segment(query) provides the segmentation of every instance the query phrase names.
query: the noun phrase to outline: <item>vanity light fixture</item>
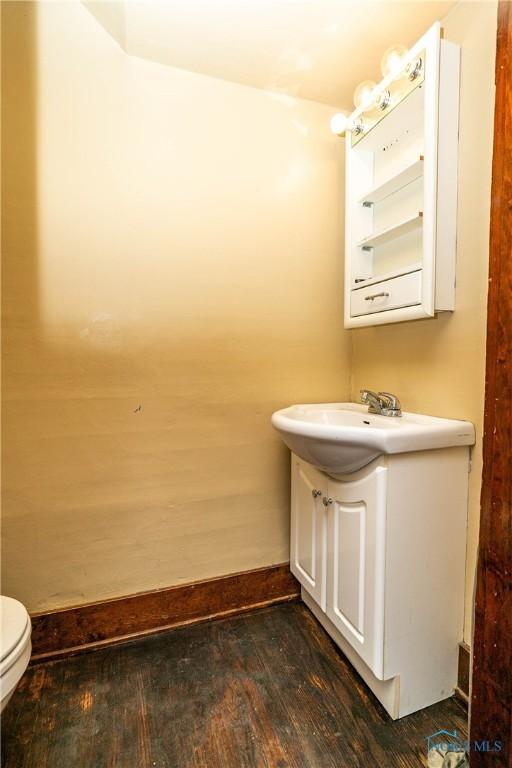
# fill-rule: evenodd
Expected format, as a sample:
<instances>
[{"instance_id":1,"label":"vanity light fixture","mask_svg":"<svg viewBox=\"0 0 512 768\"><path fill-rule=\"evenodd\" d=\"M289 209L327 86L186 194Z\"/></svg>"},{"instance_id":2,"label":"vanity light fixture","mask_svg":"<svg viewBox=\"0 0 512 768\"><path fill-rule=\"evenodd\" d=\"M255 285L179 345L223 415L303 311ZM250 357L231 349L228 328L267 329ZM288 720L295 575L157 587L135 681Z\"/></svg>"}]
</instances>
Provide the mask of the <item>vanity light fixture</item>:
<instances>
[{"instance_id":1,"label":"vanity light fixture","mask_svg":"<svg viewBox=\"0 0 512 768\"><path fill-rule=\"evenodd\" d=\"M340 137L344 135L349 128L349 116L347 112L340 112L333 115L330 122L331 132Z\"/></svg>"},{"instance_id":2,"label":"vanity light fixture","mask_svg":"<svg viewBox=\"0 0 512 768\"><path fill-rule=\"evenodd\" d=\"M358 116L354 116L349 119L348 130L355 135L358 135L364 132L365 128L364 122L362 116Z\"/></svg>"},{"instance_id":3,"label":"vanity light fixture","mask_svg":"<svg viewBox=\"0 0 512 768\"><path fill-rule=\"evenodd\" d=\"M391 99L391 95L390 90L386 89L379 93L376 99L375 104L382 112L390 105Z\"/></svg>"},{"instance_id":4,"label":"vanity light fixture","mask_svg":"<svg viewBox=\"0 0 512 768\"><path fill-rule=\"evenodd\" d=\"M425 66L424 51L416 56L403 45L397 44L387 49L381 60L381 70L384 78L378 85L370 80L365 80L358 85L354 92L353 98L355 109L353 113L342 112L335 114L331 120L331 129L334 134L341 137L349 133L358 141L367 132L379 122L387 111L391 111L408 93L423 82Z\"/></svg>"},{"instance_id":5,"label":"vanity light fixture","mask_svg":"<svg viewBox=\"0 0 512 768\"><path fill-rule=\"evenodd\" d=\"M407 54L408 50L404 45L396 45L387 49L381 60L381 70L383 77L391 76L396 77L403 73L404 59Z\"/></svg>"},{"instance_id":6,"label":"vanity light fixture","mask_svg":"<svg viewBox=\"0 0 512 768\"><path fill-rule=\"evenodd\" d=\"M364 123L361 116L357 117L350 116L345 112L337 113L331 118L330 125L332 133L340 137L344 136L348 132L358 135L364 131Z\"/></svg>"},{"instance_id":7,"label":"vanity light fixture","mask_svg":"<svg viewBox=\"0 0 512 768\"><path fill-rule=\"evenodd\" d=\"M423 68L423 61L421 57L419 57L411 62L405 67L405 72L409 80L412 81L416 80L422 72Z\"/></svg>"},{"instance_id":8,"label":"vanity light fixture","mask_svg":"<svg viewBox=\"0 0 512 768\"><path fill-rule=\"evenodd\" d=\"M355 89L353 97L353 101L356 108L365 111L371 108L374 102L374 90L376 87L376 83L370 80L367 80L360 83Z\"/></svg>"}]
</instances>

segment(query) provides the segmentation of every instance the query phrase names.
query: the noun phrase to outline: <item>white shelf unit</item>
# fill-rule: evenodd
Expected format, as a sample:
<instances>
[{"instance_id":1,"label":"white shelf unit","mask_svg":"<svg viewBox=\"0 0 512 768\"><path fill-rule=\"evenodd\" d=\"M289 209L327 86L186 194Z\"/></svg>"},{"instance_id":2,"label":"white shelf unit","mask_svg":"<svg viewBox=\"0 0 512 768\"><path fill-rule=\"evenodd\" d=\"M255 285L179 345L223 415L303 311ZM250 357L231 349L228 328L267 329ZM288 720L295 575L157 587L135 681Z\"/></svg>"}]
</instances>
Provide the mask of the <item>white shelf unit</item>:
<instances>
[{"instance_id":1,"label":"white shelf unit","mask_svg":"<svg viewBox=\"0 0 512 768\"><path fill-rule=\"evenodd\" d=\"M415 215L365 238L358 243L358 247L364 249L371 249L392 241L403 235L413 231L422 225L423 213L420 211Z\"/></svg>"},{"instance_id":2,"label":"white shelf unit","mask_svg":"<svg viewBox=\"0 0 512 768\"><path fill-rule=\"evenodd\" d=\"M455 307L455 286L459 73L460 47L441 38L441 27L437 22L408 52L406 62L422 59L423 71L416 87L386 78L377 86L377 90L395 89L392 108L384 114L375 110L369 115L357 109L353 116L361 117L368 130L361 135L346 135L346 156L345 328L365 326L432 317L439 311L453 311ZM390 294L388 303L373 300L367 286L377 287L385 283L381 293ZM367 300L361 299L363 290L370 295ZM415 278L402 279L414 272Z\"/></svg>"},{"instance_id":3,"label":"white shelf unit","mask_svg":"<svg viewBox=\"0 0 512 768\"><path fill-rule=\"evenodd\" d=\"M365 194L359 201L364 207L365 204L372 205L378 203L403 188L423 175L423 155L419 159L405 167L390 178Z\"/></svg>"}]
</instances>

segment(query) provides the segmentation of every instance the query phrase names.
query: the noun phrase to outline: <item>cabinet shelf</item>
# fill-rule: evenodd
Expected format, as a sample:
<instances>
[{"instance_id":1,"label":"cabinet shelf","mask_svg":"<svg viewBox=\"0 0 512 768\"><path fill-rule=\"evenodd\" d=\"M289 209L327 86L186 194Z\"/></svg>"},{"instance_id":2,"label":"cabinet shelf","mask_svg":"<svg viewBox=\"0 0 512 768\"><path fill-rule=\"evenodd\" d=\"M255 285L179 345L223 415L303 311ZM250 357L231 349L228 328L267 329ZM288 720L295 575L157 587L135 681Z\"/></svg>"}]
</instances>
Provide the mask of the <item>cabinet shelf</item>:
<instances>
[{"instance_id":1,"label":"cabinet shelf","mask_svg":"<svg viewBox=\"0 0 512 768\"><path fill-rule=\"evenodd\" d=\"M418 261L398 269L379 274L363 279L354 279L352 282L352 290L357 290L374 284L383 282L409 273L418 271L422 269L422 262Z\"/></svg>"},{"instance_id":2,"label":"cabinet shelf","mask_svg":"<svg viewBox=\"0 0 512 768\"><path fill-rule=\"evenodd\" d=\"M364 250L368 250L391 241L422 226L423 213L419 212L418 214L382 231L361 240L357 245Z\"/></svg>"},{"instance_id":3,"label":"cabinet shelf","mask_svg":"<svg viewBox=\"0 0 512 768\"><path fill-rule=\"evenodd\" d=\"M421 154L419 159L412 164L406 167L382 184L374 188L365 194L359 201L363 206L369 206L380 202L409 184L419 178L423 175L424 158Z\"/></svg>"}]
</instances>

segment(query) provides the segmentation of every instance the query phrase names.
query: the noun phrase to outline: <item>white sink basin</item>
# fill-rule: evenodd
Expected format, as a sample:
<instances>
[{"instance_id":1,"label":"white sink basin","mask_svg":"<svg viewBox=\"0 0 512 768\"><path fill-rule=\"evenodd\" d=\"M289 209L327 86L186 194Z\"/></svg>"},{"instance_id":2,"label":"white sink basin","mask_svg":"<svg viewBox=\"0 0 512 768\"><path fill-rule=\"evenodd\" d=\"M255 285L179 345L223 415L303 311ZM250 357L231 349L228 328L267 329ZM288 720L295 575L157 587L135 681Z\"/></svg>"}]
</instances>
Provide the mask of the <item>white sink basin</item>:
<instances>
[{"instance_id":1,"label":"white sink basin","mask_svg":"<svg viewBox=\"0 0 512 768\"><path fill-rule=\"evenodd\" d=\"M475 441L474 425L466 421L454 420L404 412L400 418L369 414L367 406L351 403L295 405L275 412L272 416L272 423L290 449L300 458L332 475L341 475L359 470L380 455L419 451L456 446L472 445Z\"/></svg>"}]
</instances>

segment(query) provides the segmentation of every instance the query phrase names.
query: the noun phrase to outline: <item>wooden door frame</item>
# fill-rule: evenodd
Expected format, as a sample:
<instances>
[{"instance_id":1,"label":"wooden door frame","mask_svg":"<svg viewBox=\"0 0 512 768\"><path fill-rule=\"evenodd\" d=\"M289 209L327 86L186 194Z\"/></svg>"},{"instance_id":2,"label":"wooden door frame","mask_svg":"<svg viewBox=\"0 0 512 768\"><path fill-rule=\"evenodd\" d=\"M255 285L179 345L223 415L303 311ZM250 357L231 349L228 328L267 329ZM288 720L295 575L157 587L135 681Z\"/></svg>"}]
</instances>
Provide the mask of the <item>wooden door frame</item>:
<instances>
[{"instance_id":1,"label":"wooden door frame","mask_svg":"<svg viewBox=\"0 0 512 768\"><path fill-rule=\"evenodd\" d=\"M511 732L512 728L512 412L512 1L500 0L498 7L498 23L496 69L496 96L492 177L485 401L481 510L473 650L473 667L470 717L471 767L490 766L501 768L512 766ZM495 740L503 744L498 752L493 749Z\"/></svg>"}]
</instances>

